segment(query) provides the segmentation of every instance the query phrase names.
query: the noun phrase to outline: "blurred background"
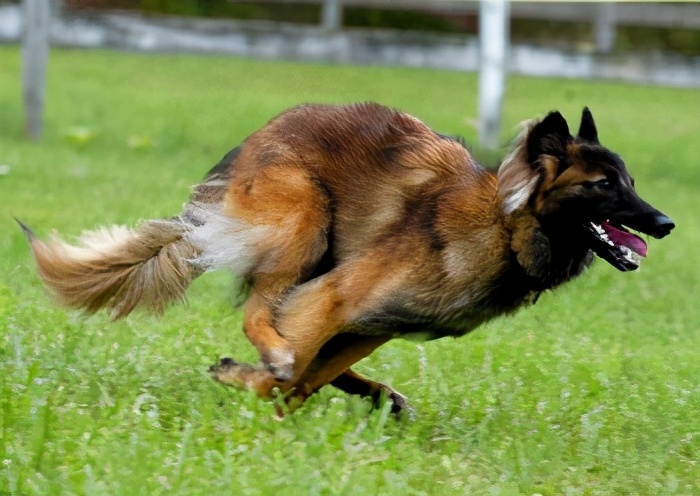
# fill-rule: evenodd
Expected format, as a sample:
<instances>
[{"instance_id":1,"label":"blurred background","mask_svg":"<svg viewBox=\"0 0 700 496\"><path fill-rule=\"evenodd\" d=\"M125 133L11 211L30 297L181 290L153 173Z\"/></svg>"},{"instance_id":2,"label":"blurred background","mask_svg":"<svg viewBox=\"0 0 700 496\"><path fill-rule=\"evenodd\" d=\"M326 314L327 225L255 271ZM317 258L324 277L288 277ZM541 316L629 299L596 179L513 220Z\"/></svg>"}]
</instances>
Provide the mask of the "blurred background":
<instances>
[{"instance_id":1,"label":"blurred background","mask_svg":"<svg viewBox=\"0 0 700 496\"><path fill-rule=\"evenodd\" d=\"M46 55L35 45L42 43L66 47L103 47L136 51L226 54L270 60L288 60L365 65L406 66L482 72L479 87L479 142L489 149L498 144L505 74L617 80L685 87L700 87L700 2L529 2L442 0L250 0L28 0L24 1L0 1L0 42L18 42L24 35L26 66L33 66L25 84L34 84L34 100L40 99Z\"/></svg>"},{"instance_id":2,"label":"blurred background","mask_svg":"<svg viewBox=\"0 0 700 496\"><path fill-rule=\"evenodd\" d=\"M93 494L277 494L291 487L299 494L678 495L700 494L700 324L698 247L700 243L700 5L696 3L536 3L441 0L168 1L164 0L0 0L0 495ZM238 391L224 390L207 377L207 367L223 355L250 362L258 356L241 332L241 313L231 309L237 297L228 272L209 273L192 283L188 304L174 306L160 320L139 314L113 324L105 314L87 318L54 305L40 284L25 238L11 216L19 217L45 239L53 228L70 240L86 229L113 224L132 225L145 218L167 218L180 211L191 187L231 149L283 110L307 101L339 104L373 100L413 114L437 131L462 136L481 163L494 166L520 122L559 109L575 132L584 106L592 108L602 144L624 157L641 196L672 218L678 226L666 240L649 240L649 256L639 271L623 275L605 263L596 263L585 275L511 318L491 322L468 337L418 345L396 339L359 364L357 371L397 387L410 398L419 418L411 424L389 422L387 409L370 415L367 403L326 388L286 422L271 422L272 407Z\"/></svg>"}]
</instances>

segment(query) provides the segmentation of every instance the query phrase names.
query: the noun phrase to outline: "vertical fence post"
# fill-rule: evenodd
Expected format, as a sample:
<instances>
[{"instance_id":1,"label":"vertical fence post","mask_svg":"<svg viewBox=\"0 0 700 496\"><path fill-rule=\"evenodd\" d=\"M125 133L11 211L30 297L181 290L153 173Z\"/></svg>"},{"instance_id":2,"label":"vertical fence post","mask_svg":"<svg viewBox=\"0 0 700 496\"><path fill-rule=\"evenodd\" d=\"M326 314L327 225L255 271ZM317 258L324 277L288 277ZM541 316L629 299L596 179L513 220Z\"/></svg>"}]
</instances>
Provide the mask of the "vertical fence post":
<instances>
[{"instance_id":1,"label":"vertical fence post","mask_svg":"<svg viewBox=\"0 0 700 496\"><path fill-rule=\"evenodd\" d=\"M326 31L338 31L342 26L342 0L324 0L322 7L322 28Z\"/></svg>"},{"instance_id":2,"label":"vertical fence post","mask_svg":"<svg viewBox=\"0 0 700 496\"><path fill-rule=\"evenodd\" d=\"M505 89L507 53L509 44L509 28L510 6L508 0L481 0L479 17L480 60L478 114L479 119L478 132L479 141L482 146L493 149L498 147L500 134L502 105Z\"/></svg>"},{"instance_id":3,"label":"vertical fence post","mask_svg":"<svg viewBox=\"0 0 700 496\"><path fill-rule=\"evenodd\" d=\"M594 22L595 42L598 53L609 53L613 48L615 44L616 34L616 7L614 2L603 2L595 6L596 10Z\"/></svg>"},{"instance_id":4,"label":"vertical fence post","mask_svg":"<svg viewBox=\"0 0 700 496\"><path fill-rule=\"evenodd\" d=\"M25 113L25 130L30 139L37 140L41 137L43 127L43 119L45 99L46 68L48 59L49 37L50 11L49 0L23 0L22 68L22 90Z\"/></svg>"}]
</instances>

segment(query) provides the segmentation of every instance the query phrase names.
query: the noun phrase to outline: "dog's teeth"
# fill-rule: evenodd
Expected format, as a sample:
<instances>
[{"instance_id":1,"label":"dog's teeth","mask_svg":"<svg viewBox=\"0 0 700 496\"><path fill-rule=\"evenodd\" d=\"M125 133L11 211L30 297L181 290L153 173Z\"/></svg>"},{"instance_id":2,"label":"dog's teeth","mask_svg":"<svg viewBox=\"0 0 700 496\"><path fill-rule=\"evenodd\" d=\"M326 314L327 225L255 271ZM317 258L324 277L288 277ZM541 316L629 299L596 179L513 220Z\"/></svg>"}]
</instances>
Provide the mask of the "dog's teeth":
<instances>
[{"instance_id":1,"label":"dog's teeth","mask_svg":"<svg viewBox=\"0 0 700 496\"><path fill-rule=\"evenodd\" d=\"M625 246L621 246L620 248L623 256L626 260L636 265L640 265L642 257L638 254L632 250Z\"/></svg>"},{"instance_id":2,"label":"dog's teeth","mask_svg":"<svg viewBox=\"0 0 700 496\"><path fill-rule=\"evenodd\" d=\"M611 246L615 246L613 242L610 239L608 235L608 234L603 231L604 232L600 233L599 234L600 239L607 243L607 244Z\"/></svg>"},{"instance_id":3,"label":"dog's teeth","mask_svg":"<svg viewBox=\"0 0 700 496\"><path fill-rule=\"evenodd\" d=\"M615 245L609 238L608 234L602 226L593 222L590 222L590 223L596 232L600 239L607 243L609 246L614 247Z\"/></svg>"}]
</instances>

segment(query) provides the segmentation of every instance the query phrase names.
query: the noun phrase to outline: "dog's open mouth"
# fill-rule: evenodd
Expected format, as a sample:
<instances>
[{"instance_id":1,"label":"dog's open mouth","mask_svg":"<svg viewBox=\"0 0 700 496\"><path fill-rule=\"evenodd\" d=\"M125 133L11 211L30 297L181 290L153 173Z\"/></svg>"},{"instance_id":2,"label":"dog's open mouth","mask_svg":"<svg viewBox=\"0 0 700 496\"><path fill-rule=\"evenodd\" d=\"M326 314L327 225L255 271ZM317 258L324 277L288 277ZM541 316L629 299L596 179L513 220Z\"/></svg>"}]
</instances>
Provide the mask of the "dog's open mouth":
<instances>
[{"instance_id":1,"label":"dog's open mouth","mask_svg":"<svg viewBox=\"0 0 700 496\"><path fill-rule=\"evenodd\" d=\"M616 225L607 220L599 224L592 222L585 225L586 229L594 239L591 249L599 256L621 271L627 271L636 270L640 265L641 261L647 254L647 246L644 240L638 236L630 232L621 225Z\"/></svg>"}]
</instances>

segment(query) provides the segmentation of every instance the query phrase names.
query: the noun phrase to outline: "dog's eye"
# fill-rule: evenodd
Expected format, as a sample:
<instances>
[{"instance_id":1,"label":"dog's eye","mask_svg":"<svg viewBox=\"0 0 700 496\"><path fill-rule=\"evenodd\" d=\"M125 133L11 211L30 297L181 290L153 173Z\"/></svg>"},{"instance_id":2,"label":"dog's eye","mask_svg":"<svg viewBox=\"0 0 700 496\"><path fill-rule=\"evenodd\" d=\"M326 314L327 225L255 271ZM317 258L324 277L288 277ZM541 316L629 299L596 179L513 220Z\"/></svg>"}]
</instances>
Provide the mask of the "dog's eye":
<instances>
[{"instance_id":1,"label":"dog's eye","mask_svg":"<svg viewBox=\"0 0 700 496\"><path fill-rule=\"evenodd\" d=\"M605 179L603 180L597 181L594 183L595 187L602 189L608 189L612 188L612 184L609 180Z\"/></svg>"}]
</instances>

